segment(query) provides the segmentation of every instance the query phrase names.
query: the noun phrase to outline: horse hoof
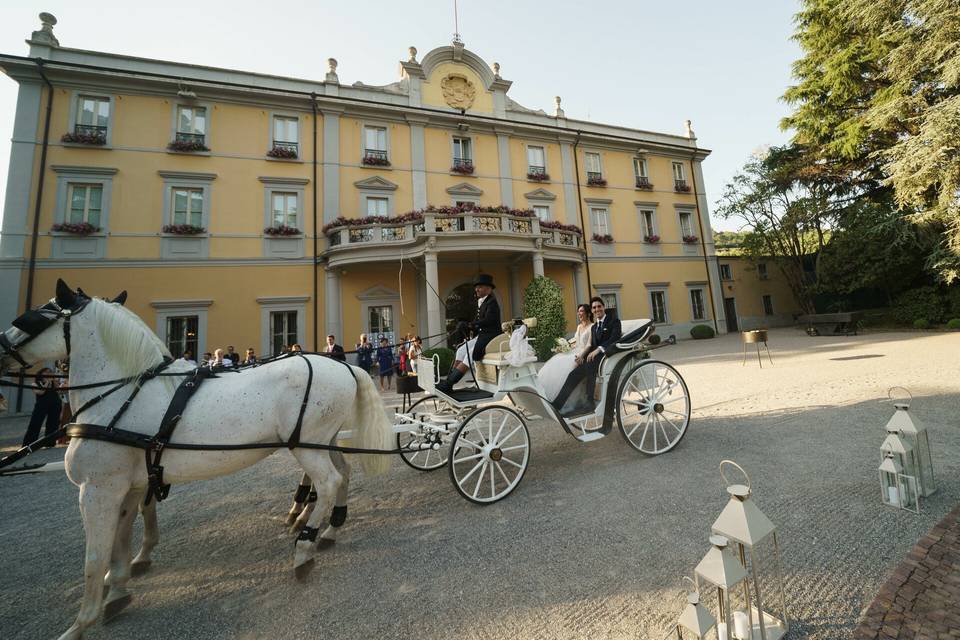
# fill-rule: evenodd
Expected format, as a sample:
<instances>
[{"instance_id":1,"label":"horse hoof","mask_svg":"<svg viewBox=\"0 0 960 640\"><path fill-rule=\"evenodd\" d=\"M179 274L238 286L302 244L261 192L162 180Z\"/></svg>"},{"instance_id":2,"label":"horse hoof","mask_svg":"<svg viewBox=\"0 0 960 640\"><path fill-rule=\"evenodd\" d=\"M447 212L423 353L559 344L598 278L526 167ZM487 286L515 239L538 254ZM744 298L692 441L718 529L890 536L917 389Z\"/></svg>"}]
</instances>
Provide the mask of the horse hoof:
<instances>
[{"instance_id":1,"label":"horse hoof","mask_svg":"<svg viewBox=\"0 0 960 640\"><path fill-rule=\"evenodd\" d=\"M147 573L151 567L152 561L148 560L144 561L136 562L131 565L131 577L138 577L143 575Z\"/></svg>"},{"instance_id":2,"label":"horse hoof","mask_svg":"<svg viewBox=\"0 0 960 640\"><path fill-rule=\"evenodd\" d=\"M107 603L104 607L103 618L105 623L108 622L118 614L127 606L132 602L132 594L127 594L115 600Z\"/></svg>"},{"instance_id":3,"label":"horse hoof","mask_svg":"<svg viewBox=\"0 0 960 640\"><path fill-rule=\"evenodd\" d=\"M320 537L317 547L318 550L323 550L331 548L335 544L336 540L334 539L324 538Z\"/></svg>"},{"instance_id":4,"label":"horse hoof","mask_svg":"<svg viewBox=\"0 0 960 640\"><path fill-rule=\"evenodd\" d=\"M301 582L305 581L307 577L311 571L315 563L314 559L311 559L306 562L294 568L295 576L296 580Z\"/></svg>"}]
</instances>

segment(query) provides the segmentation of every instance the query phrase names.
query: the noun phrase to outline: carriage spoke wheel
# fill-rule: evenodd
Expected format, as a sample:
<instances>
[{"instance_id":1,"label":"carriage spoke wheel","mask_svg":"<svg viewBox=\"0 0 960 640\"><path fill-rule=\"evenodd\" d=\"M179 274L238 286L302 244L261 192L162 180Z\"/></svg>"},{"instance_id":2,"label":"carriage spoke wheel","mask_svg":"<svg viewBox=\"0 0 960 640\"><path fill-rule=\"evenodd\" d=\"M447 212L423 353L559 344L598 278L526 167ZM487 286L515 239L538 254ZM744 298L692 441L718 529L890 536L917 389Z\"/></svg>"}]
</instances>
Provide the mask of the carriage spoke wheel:
<instances>
[{"instance_id":1,"label":"carriage spoke wheel","mask_svg":"<svg viewBox=\"0 0 960 640\"><path fill-rule=\"evenodd\" d=\"M618 393L617 420L619 428L624 437L633 448L647 455L657 455L673 449L685 435L690 419L691 405L687 387L682 377L671 365L657 360L646 360L631 369L624 377Z\"/></svg>"},{"instance_id":2,"label":"carriage spoke wheel","mask_svg":"<svg viewBox=\"0 0 960 640\"><path fill-rule=\"evenodd\" d=\"M412 452L404 452L400 454L401 459L407 464L415 469L422 471L431 471L441 468L447 463L448 453L448 442L441 441L441 446L439 450L429 449ZM454 415L454 410L447 402L435 396L425 396L412 405L408 412L422 416L430 414L445 414ZM427 442L427 435L416 432L405 432L396 434L397 448L405 449ZM441 435L428 437L445 437Z\"/></svg>"},{"instance_id":3,"label":"carriage spoke wheel","mask_svg":"<svg viewBox=\"0 0 960 640\"><path fill-rule=\"evenodd\" d=\"M455 435L450 448L452 452L449 465L451 479L458 492L469 501L480 504L491 504L509 495L521 481L529 463L530 447L529 435L525 422L518 412L511 408L500 406L489 406L478 409L468 416Z\"/></svg>"}]
</instances>

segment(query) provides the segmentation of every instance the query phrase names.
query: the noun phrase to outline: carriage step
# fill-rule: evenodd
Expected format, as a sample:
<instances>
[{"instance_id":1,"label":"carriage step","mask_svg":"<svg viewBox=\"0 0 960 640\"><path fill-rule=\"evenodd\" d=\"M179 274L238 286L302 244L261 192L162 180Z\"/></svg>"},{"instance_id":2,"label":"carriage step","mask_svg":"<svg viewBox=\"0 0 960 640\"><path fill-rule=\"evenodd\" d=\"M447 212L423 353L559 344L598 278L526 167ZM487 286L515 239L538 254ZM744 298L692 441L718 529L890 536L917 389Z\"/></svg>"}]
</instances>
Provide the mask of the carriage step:
<instances>
[{"instance_id":1,"label":"carriage step","mask_svg":"<svg viewBox=\"0 0 960 640\"><path fill-rule=\"evenodd\" d=\"M593 431L574 436L576 439L582 442L589 442L597 440L603 438L604 434L597 431Z\"/></svg>"}]
</instances>

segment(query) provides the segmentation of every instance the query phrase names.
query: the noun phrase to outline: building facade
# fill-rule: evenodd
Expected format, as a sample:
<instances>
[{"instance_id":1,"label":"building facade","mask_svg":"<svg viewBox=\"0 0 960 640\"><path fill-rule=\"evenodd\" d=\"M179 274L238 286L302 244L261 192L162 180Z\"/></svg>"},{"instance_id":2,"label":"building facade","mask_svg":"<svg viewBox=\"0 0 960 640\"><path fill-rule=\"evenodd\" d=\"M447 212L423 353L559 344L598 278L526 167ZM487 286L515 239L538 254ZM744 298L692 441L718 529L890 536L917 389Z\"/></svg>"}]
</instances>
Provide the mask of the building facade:
<instances>
[{"instance_id":1,"label":"building facade","mask_svg":"<svg viewBox=\"0 0 960 640\"><path fill-rule=\"evenodd\" d=\"M685 135L663 134L566 118L559 97L550 113L521 106L508 96L512 82L458 41L420 57L413 47L399 66L399 81L385 86L340 83L335 59L321 82L63 48L53 34L54 17L42 13L43 27L31 35L29 56L0 55L0 67L19 87L0 248L0 321L6 326L21 310L50 298L57 278L104 297L128 289L129 304L178 354L187 347L199 352L230 344L268 354L293 341L316 349L330 332L349 348L361 334L442 336L451 321L470 313L472 280L479 271L493 274L504 317L522 315L523 290L536 275L551 278L563 287L569 327L574 325L576 304L599 294L624 318L653 317L667 332L686 338L692 325L706 322L725 332L723 300L700 164L710 151L700 148L688 122Z\"/></svg>"}]
</instances>

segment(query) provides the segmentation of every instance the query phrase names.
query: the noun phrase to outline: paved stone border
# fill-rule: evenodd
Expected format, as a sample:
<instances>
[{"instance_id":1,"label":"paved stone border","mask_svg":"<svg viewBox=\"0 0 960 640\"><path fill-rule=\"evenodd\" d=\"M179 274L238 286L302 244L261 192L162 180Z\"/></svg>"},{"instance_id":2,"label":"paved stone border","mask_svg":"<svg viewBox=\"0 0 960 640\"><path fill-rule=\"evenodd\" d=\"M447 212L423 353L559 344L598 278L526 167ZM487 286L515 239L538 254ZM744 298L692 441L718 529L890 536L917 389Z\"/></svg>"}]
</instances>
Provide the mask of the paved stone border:
<instances>
[{"instance_id":1,"label":"paved stone border","mask_svg":"<svg viewBox=\"0 0 960 640\"><path fill-rule=\"evenodd\" d=\"M895 570L861 618L860 625L852 636L857 640L884 640L902 638L941 640L960 638L960 505L956 506L949 514L920 539L905 559Z\"/></svg>"}]
</instances>

